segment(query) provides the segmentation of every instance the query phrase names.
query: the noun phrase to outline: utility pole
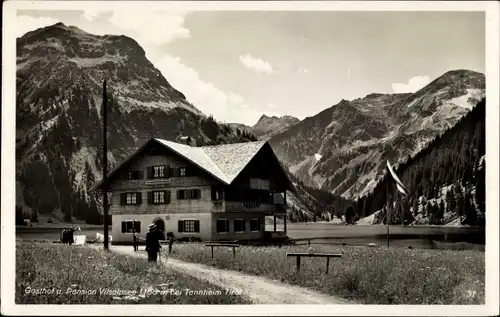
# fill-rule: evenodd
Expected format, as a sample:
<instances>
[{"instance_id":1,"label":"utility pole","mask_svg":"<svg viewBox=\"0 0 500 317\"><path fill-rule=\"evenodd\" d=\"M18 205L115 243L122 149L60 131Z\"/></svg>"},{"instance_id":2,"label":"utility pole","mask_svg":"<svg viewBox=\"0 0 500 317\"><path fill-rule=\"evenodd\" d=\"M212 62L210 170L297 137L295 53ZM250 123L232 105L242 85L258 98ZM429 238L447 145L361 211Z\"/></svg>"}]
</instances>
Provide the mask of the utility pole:
<instances>
[{"instance_id":1,"label":"utility pole","mask_svg":"<svg viewBox=\"0 0 500 317\"><path fill-rule=\"evenodd\" d=\"M389 196L388 191L389 175L389 171L387 171L387 174L385 188L385 196L386 202L385 206L386 212L386 217L387 235L387 246L389 249L390 243L389 222Z\"/></svg>"},{"instance_id":2,"label":"utility pole","mask_svg":"<svg viewBox=\"0 0 500 317\"><path fill-rule=\"evenodd\" d=\"M103 190L103 213L104 217L103 221L104 225L104 249L107 250L109 249L109 245L108 222L108 191L107 168L107 107L107 99L106 84L106 80L104 80L103 87L103 102L102 106L103 134Z\"/></svg>"}]
</instances>

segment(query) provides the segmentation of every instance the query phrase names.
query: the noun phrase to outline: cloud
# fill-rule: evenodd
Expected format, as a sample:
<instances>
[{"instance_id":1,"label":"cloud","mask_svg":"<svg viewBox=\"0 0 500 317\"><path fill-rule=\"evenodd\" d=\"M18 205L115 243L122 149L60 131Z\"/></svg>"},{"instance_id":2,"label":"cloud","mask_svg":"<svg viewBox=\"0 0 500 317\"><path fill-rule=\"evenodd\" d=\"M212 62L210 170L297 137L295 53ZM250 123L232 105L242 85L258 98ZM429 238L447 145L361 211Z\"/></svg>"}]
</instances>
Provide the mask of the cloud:
<instances>
[{"instance_id":1,"label":"cloud","mask_svg":"<svg viewBox=\"0 0 500 317\"><path fill-rule=\"evenodd\" d=\"M308 73L308 69L304 68L299 68L297 72L300 73Z\"/></svg>"},{"instance_id":2,"label":"cloud","mask_svg":"<svg viewBox=\"0 0 500 317\"><path fill-rule=\"evenodd\" d=\"M393 83L392 86L394 93L413 93L424 87L431 82L431 78L428 76L416 76L411 78L410 78L408 83L407 84L401 83Z\"/></svg>"},{"instance_id":3,"label":"cloud","mask_svg":"<svg viewBox=\"0 0 500 317\"><path fill-rule=\"evenodd\" d=\"M184 26L185 18L188 12L184 11L152 11L122 10L115 10L109 20L109 21L125 30L139 31L142 37L157 45L166 44L175 40L189 38L190 36L190 30Z\"/></svg>"},{"instance_id":4,"label":"cloud","mask_svg":"<svg viewBox=\"0 0 500 317\"><path fill-rule=\"evenodd\" d=\"M180 58L166 55L157 61L152 62L162 72L170 83L177 89L184 93L187 99L203 112L208 115L213 115L217 120L227 122L239 122L247 124L252 123L260 117L260 113L249 107L242 96L233 92L225 92L210 83L204 81L200 76L198 72L182 63Z\"/></svg>"},{"instance_id":5,"label":"cloud","mask_svg":"<svg viewBox=\"0 0 500 317\"><path fill-rule=\"evenodd\" d=\"M44 17L34 18L30 16L25 15L17 16L16 31L16 36L21 37L28 32L33 31L37 29L53 25L61 21L48 17Z\"/></svg>"},{"instance_id":6,"label":"cloud","mask_svg":"<svg viewBox=\"0 0 500 317\"><path fill-rule=\"evenodd\" d=\"M270 74L273 73L273 68L268 62L261 60L263 59L253 57L249 54L247 54L239 57L239 59L243 66L251 70L253 70L260 73L266 73Z\"/></svg>"},{"instance_id":7,"label":"cloud","mask_svg":"<svg viewBox=\"0 0 500 317\"><path fill-rule=\"evenodd\" d=\"M99 18L100 15L104 13L104 11L97 10L93 9L85 9L82 15L84 18L91 22Z\"/></svg>"}]
</instances>

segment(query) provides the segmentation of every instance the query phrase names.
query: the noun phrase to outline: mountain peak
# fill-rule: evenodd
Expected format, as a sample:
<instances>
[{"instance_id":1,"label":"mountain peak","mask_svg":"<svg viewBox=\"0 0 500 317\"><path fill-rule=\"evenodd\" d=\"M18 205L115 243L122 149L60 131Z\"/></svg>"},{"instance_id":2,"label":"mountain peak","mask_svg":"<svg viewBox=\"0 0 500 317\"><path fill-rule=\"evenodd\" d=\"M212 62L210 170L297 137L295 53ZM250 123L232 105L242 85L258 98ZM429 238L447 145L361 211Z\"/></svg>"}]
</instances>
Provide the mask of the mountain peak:
<instances>
[{"instance_id":1,"label":"mountain peak","mask_svg":"<svg viewBox=\"0 0 500 317\"><path fill-rule=\"evenodd\" d=\"M66 25L61 22L60 22L44 27L25 33L20 39L26 40L28 41L32 39L37 39L41 37L48 38L67 36L84 35L91 35L91 34L75 26Z\"/></svg>"},{"instance_id":2,"label":"mountain peak","mask_svg":"<svg viewBox=\"0 0 500 317\"><path fill-rule=\"evenodd\" d=\"M289 121L294 123L300 121L300 120L292 116L288 115L284 115L280 117L278 116L269 116L265 114L263 114L254 126L256 126L260 124L270 124L272 120L273 121Z\"/></svg>"}]
</instances>

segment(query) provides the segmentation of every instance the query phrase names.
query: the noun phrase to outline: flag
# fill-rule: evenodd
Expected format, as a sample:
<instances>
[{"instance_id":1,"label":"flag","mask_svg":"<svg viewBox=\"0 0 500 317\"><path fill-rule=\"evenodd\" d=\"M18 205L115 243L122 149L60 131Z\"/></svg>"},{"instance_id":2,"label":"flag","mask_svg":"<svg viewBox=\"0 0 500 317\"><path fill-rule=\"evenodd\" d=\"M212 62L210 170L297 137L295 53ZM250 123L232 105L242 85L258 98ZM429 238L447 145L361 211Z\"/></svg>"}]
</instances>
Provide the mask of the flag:
<instances>
[{"instance_id":1,"label":"flag","mask_svg":"<svg viewBox=\"0 0 500 317\"><path fill-rule=\"evenodd\" d=\"M407 194L407 190L406 188L396 174L393 169L391 165L387 159L387 167L390 174L393 180L395 181L396 185L397 188L399 192L406 196Z\"/></svg>"}]
</instances>

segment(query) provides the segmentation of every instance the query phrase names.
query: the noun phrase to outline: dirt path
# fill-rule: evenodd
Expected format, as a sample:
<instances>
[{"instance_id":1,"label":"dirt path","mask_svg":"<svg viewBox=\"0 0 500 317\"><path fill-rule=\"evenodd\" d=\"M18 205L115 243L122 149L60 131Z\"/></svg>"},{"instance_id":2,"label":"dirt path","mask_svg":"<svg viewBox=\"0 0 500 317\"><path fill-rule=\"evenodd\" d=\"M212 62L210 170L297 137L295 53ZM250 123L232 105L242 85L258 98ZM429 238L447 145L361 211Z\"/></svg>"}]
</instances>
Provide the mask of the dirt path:
<instances>
[{"instance_id":1,"label":"dirt path","mask_svg":"<svg viewBox=\"0 0 500 317\"><path fill-rule=\"evenodd\" d=\"M170 258L169 257L166 261L164 257L160 262L167 267L198 279L203 280L224 289L230 290L248 297L254 304L347 304L351 302L303 288L297 286L289 285L258 276L249 275L238 272L219 269L200 264L186 262ZM134 252L131 246L111 246L110 250L126 255L138 257L146 257L146 253L143 251Z\"/></svg>"}]
</instances>

